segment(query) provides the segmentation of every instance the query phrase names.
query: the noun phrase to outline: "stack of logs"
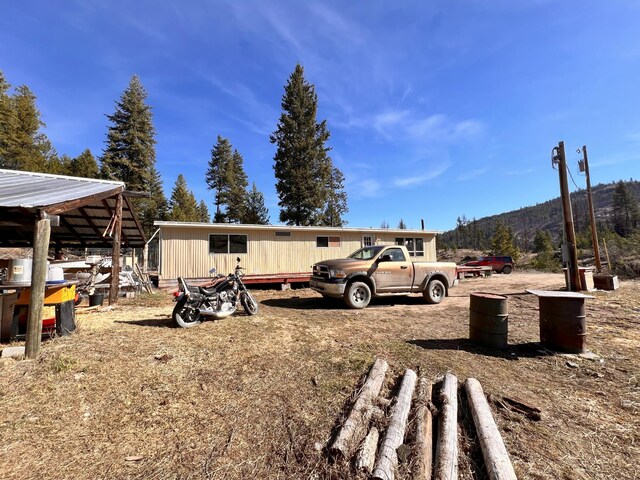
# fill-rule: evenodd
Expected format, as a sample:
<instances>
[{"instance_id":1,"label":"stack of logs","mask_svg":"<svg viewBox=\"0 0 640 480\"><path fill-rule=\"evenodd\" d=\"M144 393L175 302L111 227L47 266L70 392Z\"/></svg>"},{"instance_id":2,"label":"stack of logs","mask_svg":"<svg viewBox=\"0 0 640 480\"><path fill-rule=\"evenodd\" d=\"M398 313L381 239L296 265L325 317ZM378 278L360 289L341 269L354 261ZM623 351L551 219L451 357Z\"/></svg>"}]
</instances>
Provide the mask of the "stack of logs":
<instances>
[{"instance_id":1,"label":"stack of logs","mask_svg":"<svg viewBox=\"0 0 640 480\"><path fill-rule=\"evenodd\" d=\"M431 402L433 382L423 377L418 381L416 373L408 368L405 372L391 410L382 440L377 426L384 417L384 412L378 406L383 400L378 398L388 369L387 361L376 359L345 420L329 448L329 453L336 459L351 460L355 453L355 468L377 480L394 480L398 465L398 448L403 445L416 382L418 386L415 415L416 428L415 457L412 470L412 479L433 479L439 480L458 479L457 402L458 379L450 373L446 374L437 398L439 405L437 433L435 444L435 461L433 466L432 415L435 408ZM468 378L465 383L467 398L490 480L517 479L509 457L480 384L476 379Z\"/></svg>"}]
</instances>

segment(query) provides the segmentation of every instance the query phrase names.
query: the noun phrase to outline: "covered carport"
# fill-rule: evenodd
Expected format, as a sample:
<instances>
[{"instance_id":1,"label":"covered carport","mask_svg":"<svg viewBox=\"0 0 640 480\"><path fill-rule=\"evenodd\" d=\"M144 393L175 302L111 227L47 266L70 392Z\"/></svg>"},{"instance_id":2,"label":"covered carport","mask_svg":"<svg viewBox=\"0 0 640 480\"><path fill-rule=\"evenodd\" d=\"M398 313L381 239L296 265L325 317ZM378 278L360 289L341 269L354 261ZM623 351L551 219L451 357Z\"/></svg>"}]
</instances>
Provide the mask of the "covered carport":
<instances>
[{"instance_id":1,"label":"covered carport","mask_svg":"<svg viewBox=\"0 0 640 480\"><path fill-rule=\"evenodd\" d=\"M112 248L112 267L109 300L112 305L117 301L119 272L120 247L143 248L146 241L142 228L135 214L130 198L142 194L126 191L123 182L89 179L0 169L0 247L33 247L33 260L30 303L25 349L27 358L33 358L39 353L42 331L41 322L47 272L47 258L49 249L76 248Z\"/></svg>"}]
</instances>

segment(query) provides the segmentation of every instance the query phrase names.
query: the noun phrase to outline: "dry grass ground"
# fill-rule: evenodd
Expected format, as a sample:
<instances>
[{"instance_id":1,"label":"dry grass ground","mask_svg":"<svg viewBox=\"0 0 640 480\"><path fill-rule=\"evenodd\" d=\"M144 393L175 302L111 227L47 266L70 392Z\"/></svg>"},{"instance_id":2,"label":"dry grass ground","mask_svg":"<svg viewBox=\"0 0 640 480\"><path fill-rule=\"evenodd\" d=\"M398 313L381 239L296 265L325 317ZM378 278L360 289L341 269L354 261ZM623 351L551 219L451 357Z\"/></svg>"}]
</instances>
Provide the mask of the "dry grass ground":
<instances>
[{"instance_id":1,"label":"dry grass ground","mask_svg":"<svg viewBox=\"0 0 640 480\"><path fill-rule=\"evenodd\" d=\"M518 414L493 408L519 479L639 479L640 439L640 401L639 372L640 282L623 282L618 292L599 293L587 303L589 348L603 359L599 361L545 354L534 344L538 339L537 298L523 293L524 288L560 288L563 277L551 274L517 273L483 279L466 279L441 306L424 305L420 297L386 299L362 311L347 310L339 303L327 303L310 290L256 291L261 310L258 316L237 315L188 330L171 328L169 295L143 297L121 303L115 310L78 316L79 330L73 335L44 343L41 357L35 361L4 361L0 370L0 476L4 479L66 479L353 478L349 465L330 463L320 449L334 430L359 379L377 355L388 360L393 371L383 391L388 395L398 377L408 366L432 378L451 370L460 380L472 376L479 379L488 395L516 397L542 409L542 420L535 423ZM467 341L469 294L472 290L509 294L510 348L504 353L475 347ZM462 441L461 478L485 478L469 418L463 413L460 428ZM406 478L406 464L399 475Z\"/></svg>"}]
</instances>

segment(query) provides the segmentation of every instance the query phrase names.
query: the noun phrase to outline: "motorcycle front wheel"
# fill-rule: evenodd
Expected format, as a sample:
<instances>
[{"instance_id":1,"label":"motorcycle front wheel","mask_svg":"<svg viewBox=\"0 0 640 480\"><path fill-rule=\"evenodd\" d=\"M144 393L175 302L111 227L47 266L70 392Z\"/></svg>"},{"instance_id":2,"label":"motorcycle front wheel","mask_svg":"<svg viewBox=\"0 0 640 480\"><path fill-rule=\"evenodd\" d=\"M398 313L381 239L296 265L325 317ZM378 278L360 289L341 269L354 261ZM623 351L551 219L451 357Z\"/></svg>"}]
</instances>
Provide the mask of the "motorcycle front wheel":
<instances>
[{"instance_id":1,"label":"motorcycle front wheel","mask_svg":"<svg viewBox=\"0 0 640 480\"><path fill-rule=\"evenodd\" d=\"M248 315L253 315L257 314L259 309L257 301L253 298L249 292L245 291L241 293L240 301L244 309Z\"/></svg>"},{"instance_id":2,"label":"motorcycle front wheel","mask_svg":"<svg viewBox=\"0 0 640 480\"><path fill-rule=\"evenodd\" d=\"M201 317L192 306L188 305L186 299L179 301L174 308L172 314L172 318L175 325L182 328L188 328L196 326L201 323Z\"/></svg>"}]
</instances>

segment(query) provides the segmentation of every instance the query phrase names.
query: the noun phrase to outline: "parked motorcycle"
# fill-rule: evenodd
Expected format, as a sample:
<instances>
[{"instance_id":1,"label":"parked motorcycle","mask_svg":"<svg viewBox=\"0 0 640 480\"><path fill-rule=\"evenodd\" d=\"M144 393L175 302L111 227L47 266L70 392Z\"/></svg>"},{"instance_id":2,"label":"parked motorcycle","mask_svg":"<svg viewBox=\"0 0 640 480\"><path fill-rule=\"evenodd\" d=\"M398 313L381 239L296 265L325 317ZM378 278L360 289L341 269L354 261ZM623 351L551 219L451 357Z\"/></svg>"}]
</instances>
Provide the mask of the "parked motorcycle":
<instances>
[{"instance_id":1,"label":"parked motorcycle","mask_svg":"<svg viewBox=\"0 0 640 480\"><path fill-rule=\"evenodd\" d=\"M238 256L235 271L227 276L219 275L212 284L206 287L188 285L182 277L178 277L179 291L176 299L177 303L172 312L172 318L177 327L189 328L200 324L203 319L220 319L231 315L237 310L238 300L248 315L254 315L258 313L258 303L249 292L242 281L244 273L244 268L240 266L240 259Z\"/></svg>"}]
</instances>

